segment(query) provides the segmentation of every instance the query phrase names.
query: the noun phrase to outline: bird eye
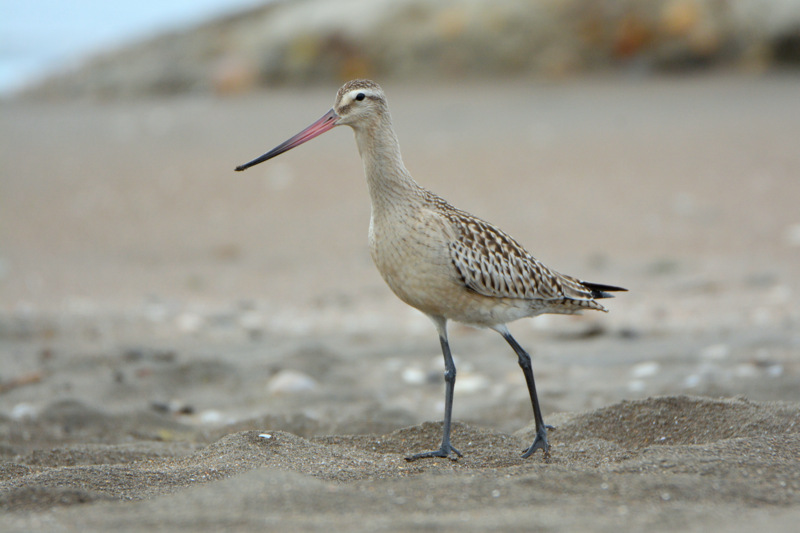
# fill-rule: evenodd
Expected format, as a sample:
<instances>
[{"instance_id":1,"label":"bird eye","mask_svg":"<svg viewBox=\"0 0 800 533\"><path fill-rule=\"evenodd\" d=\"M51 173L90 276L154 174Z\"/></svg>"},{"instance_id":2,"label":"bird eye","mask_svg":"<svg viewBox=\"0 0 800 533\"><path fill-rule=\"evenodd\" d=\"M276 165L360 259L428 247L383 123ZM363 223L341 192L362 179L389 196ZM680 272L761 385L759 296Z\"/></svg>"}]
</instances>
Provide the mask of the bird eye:
<instances>
[{"instance_id":1,"label":"bird eye","mask_svg":"<svg viewBox=\"0 0 800 533\"><path fill-rule=\"evenodd\" d=\"M363 93L358 93L355 98L355 100L360 101L364 100L365 98L365 94Z\"/></svg>"}]
</instances>

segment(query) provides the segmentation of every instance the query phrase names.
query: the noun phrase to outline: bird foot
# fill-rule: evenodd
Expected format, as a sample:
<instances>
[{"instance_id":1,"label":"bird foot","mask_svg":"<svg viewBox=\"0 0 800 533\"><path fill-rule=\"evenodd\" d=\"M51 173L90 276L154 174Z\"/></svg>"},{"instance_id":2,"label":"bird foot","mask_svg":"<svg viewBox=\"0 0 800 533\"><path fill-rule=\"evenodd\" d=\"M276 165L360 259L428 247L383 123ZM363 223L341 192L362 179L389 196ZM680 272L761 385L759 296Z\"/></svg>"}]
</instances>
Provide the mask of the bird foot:
<instances>
[{"instance_id":1,"label":"bird foot","mask_svg":"<svg viewBox=\"0 0 800 533\"><path fill-rule=\"evenodd\" d=\"M458 458L462 456L461 452L449 445L443 445L440 449L426 452L423 452L405 457L406 461L410 462L425 458L433 458L437 457L446 458L456 462Z\"/></svg>"},{"instance_id":2,"label":"bird foot","mask_svg":"<svg viewBox=\"0 0 800 533\"><path fill-rule=\"evenodd\" d=\"M538 429L534 441L528 449L523 451L522 457L527 458L534 454L540 448L543 452L544 458L548 460L550 446L547 437L547 429L555 429L555 427L548 425L544 425Z\"/></svg>"}]
</instances>

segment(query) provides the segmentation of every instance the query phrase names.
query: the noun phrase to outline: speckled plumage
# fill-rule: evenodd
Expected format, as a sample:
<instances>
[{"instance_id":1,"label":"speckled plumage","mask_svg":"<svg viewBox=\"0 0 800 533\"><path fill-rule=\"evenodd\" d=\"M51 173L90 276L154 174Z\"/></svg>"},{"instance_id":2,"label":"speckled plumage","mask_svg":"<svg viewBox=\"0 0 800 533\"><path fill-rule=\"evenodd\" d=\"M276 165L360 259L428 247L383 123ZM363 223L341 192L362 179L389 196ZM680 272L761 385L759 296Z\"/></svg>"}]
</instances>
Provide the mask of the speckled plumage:
<instances>
[{"instance_id":1,"label":"speckled plumage","mask_svg":"<svg viewBox=\"0 0 800 533\"><path fill-rule=\"evenodd\" d=\"M516 352L529 389L537 432L536 439L522 456L527 457L539 449L548 454L547 433L536 395L530 357L510 335L505 323L522 318L547 313L573 314L588 309L606 311L595 299L611 297L609 292L625 290L617 287L585 282L550 269L536 259L511 237L491 224L452 206L444 200L416 183L404 166L384 93L376 83L368 80L353 80L339 89L333 109L308 128L259 158L237 168L242 170L278 155L338 125L348 125L353 129L368 185L372 207L369 234L371 256L383 279L400 299L429 316L437 327L445 361L446 398L442 445L440 449L411 456L410 460L426 457L453 457L461 454L449 444L455 369L447 338L447 321L452 320L491 328L499 332Z\"/></svg>"},{"instance_id":2,"label":"speckled plumage","mask_svg":"<svg viewBox=\"0 0 800 533\"><path fill-rule=\"evenodd\" d=\"M453 264L467 288L488 297L530 300L532 309L558 313L572 313L587 308L605 311L604 307L593 299L592 292L578 279L555 272L536 259L506 233L489 223L453 207L437 198L436 206L456 230L456 238L450 244Z\"/></svg>"}]
</instances>

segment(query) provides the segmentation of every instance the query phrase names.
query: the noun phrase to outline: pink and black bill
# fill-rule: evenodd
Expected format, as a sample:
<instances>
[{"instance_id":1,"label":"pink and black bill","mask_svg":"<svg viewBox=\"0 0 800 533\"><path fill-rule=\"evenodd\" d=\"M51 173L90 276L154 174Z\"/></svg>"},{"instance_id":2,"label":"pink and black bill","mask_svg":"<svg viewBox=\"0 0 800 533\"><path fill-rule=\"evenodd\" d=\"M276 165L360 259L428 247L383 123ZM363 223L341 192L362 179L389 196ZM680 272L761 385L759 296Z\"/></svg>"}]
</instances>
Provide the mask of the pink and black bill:
<instances>
[{"instance_id":1,"label":"pink and black bill","mask_svg":"<svg viewBox=\"0 0 800 533\"><path fill-rule=\"evenodd\" d=\"M318 120L296 135L259 157L247 163L240 165L235 168L236 171L241 171L268 160L308 141L331 129L337 125L336 121L339 117L333 109L332 109Z\"/></svg>"}]
</instances>

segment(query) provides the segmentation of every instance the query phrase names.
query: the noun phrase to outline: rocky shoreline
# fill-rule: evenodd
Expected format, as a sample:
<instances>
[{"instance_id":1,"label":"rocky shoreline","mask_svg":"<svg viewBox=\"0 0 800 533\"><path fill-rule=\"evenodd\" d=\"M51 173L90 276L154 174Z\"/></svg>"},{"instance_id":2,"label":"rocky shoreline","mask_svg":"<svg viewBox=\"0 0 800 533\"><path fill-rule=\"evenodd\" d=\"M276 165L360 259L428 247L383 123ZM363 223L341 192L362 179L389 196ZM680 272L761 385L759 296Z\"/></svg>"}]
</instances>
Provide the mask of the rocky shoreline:
<instances>
[{"instance_id":1,"label":"rocky shoreline","mask_svg":"<svg viewBox=\"0 0 800 533\"><path fill-rule=\"evenodd\" d=\"M571 0L524 2L513 0L451 0L437 3L417 0L355 0L332 2L325 0L294 0L277 2L94 57L77 68L56 75L22 93L28 98L91 97L132 97L154 94L204 93L233 94L267 86L333 83L363 76L388 80L442 80L529 76L546 79L558 79L579 74L612 72L639 75L662 72L682 72L711 67L758 73L771 68L796 68L800 63L800 2L793 0L754 1L682 0Z\"/></svg>"}]
</instances>

